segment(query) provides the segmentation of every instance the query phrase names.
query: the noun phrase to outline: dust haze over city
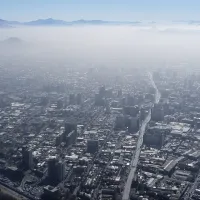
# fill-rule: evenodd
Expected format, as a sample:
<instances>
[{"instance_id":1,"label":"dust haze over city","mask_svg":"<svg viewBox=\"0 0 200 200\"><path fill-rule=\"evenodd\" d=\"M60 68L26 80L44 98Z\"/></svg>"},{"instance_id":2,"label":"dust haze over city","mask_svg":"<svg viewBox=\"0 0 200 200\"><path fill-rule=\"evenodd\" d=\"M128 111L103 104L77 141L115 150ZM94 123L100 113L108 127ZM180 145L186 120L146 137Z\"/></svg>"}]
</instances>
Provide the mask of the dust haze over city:
<instances>
[{"instance_id":1,"label":"dust haze over city","mask_svg":"<svg viewBox=\"0 0 200 200\"><path fill-rule=\"evenodd\" d=\"M184 62L192 62L198 65L198 54L200 46L199 34L200 30L198 25L180 24L171 24L167 25L146 23L142 24L129 26L129 25L110 26L106 25L95 26L87 25L56 27L52 26L48 27L24 27L24 26L6 29L1 29L0 39L5 43L1 45L0 49L3 56L14 56L27 57L37 60L42 60L49 61L53 59L59 60L67 63L69 61L77 63L75 67L85 65L102 65L113 68L124 67L129 67L134 68L134 63L138 63L140 65L154 64L158 62L165 62L178 64ZM20 41L10 41L9 38L13 38Z\"/></svg>"},{"instance_id":2,"label":"dust haze over city","mask_svg":"<svg viewBox=\"0 0 200 200\"><path fill-rule=\"evenodd\" d=\"M188 200L195 200L200 199L200 63L199 55L200 49L200 2L196 0L170 0L163 2L156 0L147 1L125 0L103 0L99 1L85 0L66 1L62 0L46 0L24 1L8 0L0 3L0 200Z\"/></svg>"}]
</instances>

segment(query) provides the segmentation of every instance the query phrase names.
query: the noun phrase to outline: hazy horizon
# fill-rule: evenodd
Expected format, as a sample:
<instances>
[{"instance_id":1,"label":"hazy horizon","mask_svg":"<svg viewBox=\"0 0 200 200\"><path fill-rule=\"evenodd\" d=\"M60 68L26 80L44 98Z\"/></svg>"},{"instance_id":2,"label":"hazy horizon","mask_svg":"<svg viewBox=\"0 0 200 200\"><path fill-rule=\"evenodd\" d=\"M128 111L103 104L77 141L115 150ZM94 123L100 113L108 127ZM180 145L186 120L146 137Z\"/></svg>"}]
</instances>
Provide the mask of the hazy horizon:
<instances>
[{"instance_id":1,"label":"hazy horizon","mask_svg":"<svg viewBox=\"0 0 200 200\"><path fill-rule=\"evenodd\" d=\"M19 38L23 44L9 44L7 52L4 45L3 50L0 46L1 51L1 55L13 55L12 52L16 52L21 58L31 56L31 58L50 59L55 58L64 61L71 61L80 65L102 64L110 67L125 66L133 67L138 63L145 63L147 64L161 62L186 62L188 61L198 63L198 52L200 48L199 32L200 30L199 26L189 25L160 25L158 26L91 26L69 27L21 27L6 29L1 29L0 36L1 41L5 40L11 37Z\"/></svg>"}]
</instances>

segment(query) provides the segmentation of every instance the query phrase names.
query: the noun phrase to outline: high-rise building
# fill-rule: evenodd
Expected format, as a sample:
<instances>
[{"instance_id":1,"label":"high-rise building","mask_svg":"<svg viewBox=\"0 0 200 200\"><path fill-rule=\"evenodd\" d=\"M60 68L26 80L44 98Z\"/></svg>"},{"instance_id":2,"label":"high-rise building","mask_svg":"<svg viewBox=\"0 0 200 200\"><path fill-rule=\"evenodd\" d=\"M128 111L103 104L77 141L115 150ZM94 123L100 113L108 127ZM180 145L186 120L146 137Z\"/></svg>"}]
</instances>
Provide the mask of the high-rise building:
<instances>
[{"instance_id":1,"label":"high-rise building","mask_svg":"<svg viewBox=\"0 0 200 200\"><path fill-rule=\"evenodd\" d=\"M122 90L120 90L122 89L118 90L117 95L119 97L123 96L122 95Z\"/></svg>"},{"instance_id":2,"label":"high-rise building","mask_svg":"<svg viewBox=\"0 0 200 200\"><path fill-rule=\"evenodd\" d=\"M105 90L105 95L103 95L107 98L111 98L113 95L113 89L111 88L109 88Z\"/></svg>"},{"instance_id":3,"label":"high-rise building","mask_svg":"<svg viewBox=\"0 0 200 200\"><path fill-rule=\"evenodd\" d=\"M60 160L57 164L57 178L59 182L63 181L65 176L65 163L61 161Z\"/></svg>"},{"instance_id":4,"label":"high-rise building","mask_svg":"<svg viewBox=\"0 0 200 200\"><path fill-rule=\"evenodd\" d=\"M135 106L124 106L124 113L125 115L129 115L133 117L136 117L139 113L139 108L136 104Z\"/></svg>"},{"instance_id":5,"label":"high-rise building","mask_svg":"<svg viewBox=\"0 0 200 200\"><path fill-rule=\"evenodd\" d=\"M136 117L130 117L130 125L129 128L128 126L129 132L134 133L138 131L139 129L139 117L138 116Z\"/></svg>"},{"instance_id":6,"label":"high-rise building","mask_svg":"<svg viewBox=\"0 0 200 200\"><path fill-rule=\"evenodd\" d=\"M163 121L164 119L164 110L162 105L160 104L155 104L153 108L152 109L152 113L151 114L152 120L157 122L158 121Z\"/></svg>"},{"instance_id":7,"label":"high-rise building","mask_svg":"<svg viewBox=\"0 0 200 200\"><path fill-rule=\"evenodd\" d=\"M63 141L63 133L59 133L56 137L56 146L59 146Z\"/></svg>"},{"instance_id":8,"label":"high-rise building","mask_svg":"<svg viewBox=\"0 0 200 200\"><path fill-rule=\"evenodd\" d=\"M126 129L130 127L131 123L131 119L130 121L131 117L130 115L124 115L124 122Z\"/></svg>"},{"instance_id":9,"label":"high-rise building","mask_svg":"<svg viewBox=\"0 0 200 200\"><path fill-rule=\"evenodd\" d=\"M70 132L66 137L66 145L67 147L75 143L77 136L77 132L74 130Z\"/></svg>"},{"instance_id":10,"label":"high-rise building","mask_svg":"<svg viewBox=\"0 0 200 200\"><path fill-rule=\"evenodd\" d=\"M144 135L144 144L148 146L151 146L157 148L161 148L164 142L164 138L165 132L167 130L163 130L158 128L159 129L155 128L152 128L148 129Z\"/></svg>"},{"instance_id":11,"label":"high-rise building","mask_svg":"<svg viewBox=\"0 0 200 200\"><path fill-rule=\"evenodd\" d=\"M135 101L133 96L132 96L129 94L127 94L126 99L126 105L129 106L134 106Z\"/></svg>"},{"instance_id":12,"label":"high-rise building","mask_svg":"<svg viewBox=\"0 0 200 200\"><path fill-rule=\"evenodd\" d=\"M105 104L105 112L106 114L110 114L110 105L108 101L106 99Z\"/></svg>"},{"instance_id":13,"label":"high-rise building","mask_svg":"<svg viewBox=\"0 0 200 200\"><path fill-rule=\"evenodd\" d=\"M104 97L106 92L105 87L106 86L101 86L99 89L99 93L100 97L104 98L102 97Z\"/></svg>"},{"instance_id":14,"label":"high-rise building","mask_svg":"<svg viewBox=\"0 0 200 200\"><path fill-rule=\"evenodd\" d=\"M57 102L57 108L59 109L63 108L64 103L63 100L64 99L58 99Z\"/></svg>"},{"instance_id":15,"label":"high-rise building","mask_svg":"<svg viewBox=\"0 0 200 200\"><path fill-rule=\"evenodd\" d=\"M73 123L68 123L67 121L65 124L65 134L68 135L71 131L75 130L77 133L77 124Z\"/></svg>"},{"instance_id":16,"label":"high-rise building","mask_svg":"<svg viewBox=\"0 0 200 200\"><path fill-rule=\"evenodd\" d=\"M71 105L75 105L76 103L76 98L75 94L70 94L69 99L69 104Z\"/></svg>"},{"instance_id":17,"label":"high-rise building","mask_svg":"<svg viewBox=\"0 0 200 200\"><path fill-rule=\"evenodd\" d=\"M97 152L98 152L99 141L97 140L88 140L87 143L87 152L93 154Z\"/></svg>"},{"instance_id":18,"label":"high-rise building","mask_svg":"<svg viewBox=\"0 0 200 200\"><path fill-rule=\"evenodd\" d=\"M125 106L126 104L126 99L127 98L123 97L120 102L121 104L121 106Z\"/></svg>"},{"instance_id":19,"label":"high-rise building","mask_svg":"<svg viewBox=\"0 0 200 200\"><path fill-rule=\"evenodd\" d=\"M142 107L140 110L140 121L143 121L148 114L148 110Z\"/></svg>"},{"instance_id":20,"label":"high-rise building","mask_svg":"<svg viewBox=\"0 0 200 200\"><path fill-rule=\"evenodd\" d=\"M65 136L65 141L67 146L74 144L76 140L77 136L77 125L72 123L66 123L65 126L65 134L64 138Z\"/></svg>"},{"instance_id":21,"label":"high-rise building","mask_svg":"<svg viewBox=\"0 0 200 200\"><path fill-rule=\"evenodd\" d=\"M55 180L57 179L56 175L57 176L55 172L57 171L57 168L56 168L58 160L57 157L53 156L49 158L48 161L48 176L49 180L52 180L50 181Z\"/></svg>"},{"instance_id":22,"label":"high-rise building","mask_svg":"<svg viewBox=\"0 0 200 200\"><path fill-rule=\"evenodd\" d=\"M121 113L121 115L118 115L115 120L115 130L123 130L125 127L125 122L124 117Z\"/></svg>"},{"instance_id":23,"label":"high-rise building","mask_svg":"<svg viewBox=\"0 0 200 200\"><path fill-rule=\"evenodd\" d=\"M79 106L82 102L82 96L79 92L76 97L76 102Z\"/></svg>"},{"instance_id":24,"label":"high-rise building","mask_svg":"<svg viewBox=\"0 0 200 200\"><path fill-rule=\"evenodd\" d=\"M105 101L103 97L99 94L95 94L95 105L98 106L104 106L105 105Z\"/></svg>"},{"instance_id":25,"label":"high-rise building","mask_svg":"<svg viewBox=\"0 0 200 200\"><path fill-rule=\"evenodd\" d=\"M54 182L52 183L58 182L60 182L64 179L65 175L65 163L61 161L60 162L56 156L53 156L49 158L48 163L48 175L49 181Z\"/></svg>"},{"instance_id":26,"label":"high-rise building","mask_svg":"<svg viewBox=\"0 0 200 200\"><path fill-rule=\"evenodd\" d=\"M30 150L27 146L23 146L22 149L22 161L25 167L29 169L31 169L33 166L33 157L32 150Z\"/></svg>"}]
</instances>

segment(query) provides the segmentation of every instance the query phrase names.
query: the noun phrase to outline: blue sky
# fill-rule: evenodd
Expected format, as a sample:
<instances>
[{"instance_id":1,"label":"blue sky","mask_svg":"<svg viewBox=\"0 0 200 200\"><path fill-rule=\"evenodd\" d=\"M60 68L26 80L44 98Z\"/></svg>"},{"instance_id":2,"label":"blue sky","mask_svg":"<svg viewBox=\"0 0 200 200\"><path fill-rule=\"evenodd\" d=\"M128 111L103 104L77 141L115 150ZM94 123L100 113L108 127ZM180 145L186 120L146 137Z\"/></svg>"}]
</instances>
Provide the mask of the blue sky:
<instances>
[{"instance_id":1,"label":"blue sky","mask_svg":"<svg viewBox=\"0 0 200 200\"><path fill-rule=\"evenodd\" d=\"M137 20L189 20L193 19L196 20L200 20L200 0L0 0L0 19L15 20L22 21L26 21L33 20L41 18L51 18L67 20L88 19L117 20L128 20L132 21Z\"/></svg>"}]
</instances>

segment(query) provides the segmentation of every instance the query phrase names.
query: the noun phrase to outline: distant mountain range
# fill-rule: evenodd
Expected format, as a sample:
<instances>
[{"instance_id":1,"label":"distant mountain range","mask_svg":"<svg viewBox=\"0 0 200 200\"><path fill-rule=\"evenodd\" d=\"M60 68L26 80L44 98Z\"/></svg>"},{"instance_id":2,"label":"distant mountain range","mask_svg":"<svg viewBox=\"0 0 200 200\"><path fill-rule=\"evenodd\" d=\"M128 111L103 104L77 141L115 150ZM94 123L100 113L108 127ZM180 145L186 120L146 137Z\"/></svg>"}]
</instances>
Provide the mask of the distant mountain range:
<instances>
[{"instance_id":1,"label":"distant mountain range","mask_svg":"<svg viewBox=\"0 0 200 200\"><path fill-rule=\"evenodd\" d=\"M130 22L126 21L112 21L94 20L82 20L84 19L73 21L66 21L49 18L50 19L39 19L34 21L26 22L9 21L1 19L0 20L0 27L13 27L21 25L22 26L64 26L81 25L136 25L142 23L139 21Z\"/></svg>"},{"instance_id":2,"label":"distant mountain range","mask_svg":"<svg viewBox=\"0 0 200 200\"><path fill-rule=\"evenodd\" d=\"M95 20L83 20L83 19L72 21L57 20L55 19L49 18L47 19L40 19L33 21L25 22L11 21L0 19L0 28L11 28L19 26L75 26L90 25L94 26L95 25L128 25L132 26L139 25L150 25L157 24L157 22L153 21L146 22L140 21L113 21ZM177 24L178 23L183 24L196 25L200 25L200 21L196 20L180 20L178 21L174 21L170 22L173 23Z\"/></svg>"},{"instance_id":3,"label":"distant mountain range","mask_svg":"<svg viewBox=\"0 0 200 200\"><path fill-rule=\"evenodd\" d=\"M9 21L1 19L0 20L0 27L5 27L9 28L10 27L11 28L14 24L14 26L22 24L20 22L14 21Z\"/></svg>"},{"instance_id":4,"label":"distant mountain range","mask_svg":"<svg viewBox=\"0 0 200 200\"><path fill-rule=\"evenodd\" d=\"M200 25L200 20L177 20L179 21L172 21L175 23L190 24L191 25Z\"/></svg>"}]
</instances>

